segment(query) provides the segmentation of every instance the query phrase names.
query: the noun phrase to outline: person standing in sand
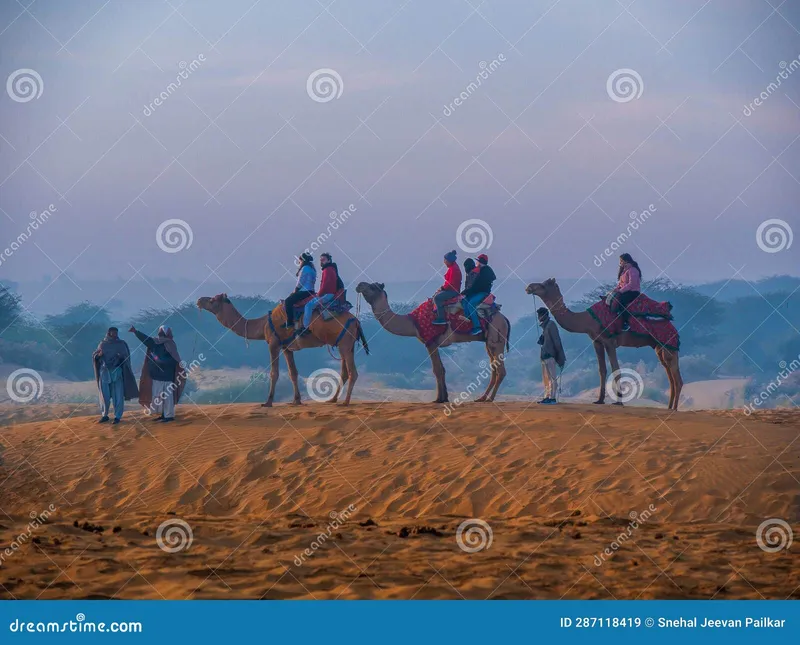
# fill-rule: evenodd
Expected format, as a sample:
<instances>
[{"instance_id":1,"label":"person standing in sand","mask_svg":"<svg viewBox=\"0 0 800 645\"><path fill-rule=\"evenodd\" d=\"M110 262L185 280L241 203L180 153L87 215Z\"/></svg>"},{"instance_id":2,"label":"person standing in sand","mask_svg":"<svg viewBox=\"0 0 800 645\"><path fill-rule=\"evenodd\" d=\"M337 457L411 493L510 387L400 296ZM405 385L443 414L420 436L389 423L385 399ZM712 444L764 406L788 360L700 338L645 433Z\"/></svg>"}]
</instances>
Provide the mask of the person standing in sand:
<instances>
[{"instance_id":1,"label":"person standing in sand","mask_svg":"<svg viewBox=\"0 0 800 645\"><path fill-rule=\"evenodd\" d=\"M135 399L140 395L133 372L130 365L130 351L128 345L118 337L118 329L110 326L106 335L92 355L94 373L100 396L101 418L98 423L104 423L110 420L109 414L112 401L114 408L114 417L113 424L119 424L124 410L124 401Z\"/></svg>"},{"instance_id":2,"label":"person standing in sand","mask_svg":"<svg viewBox=\"0 0 800 645\"><path fill-rule=\"evenodd\" d=\"M155 338L150 337L140 332L132 325L129 330L144 344L147 349L140 379L139 392L139 401L142 406L159 415L155 420L165 422L174 421L176 407L184 388L187 376L181 365L181 359L170 327L161 325Z\"/></svg>"},{"instance_id":3,"label":"person standing in sand","mask_svg":"<svg viewBox=\"0 0 800 645\"><path fill-rule=\"evenodd\" d=\"M542 334L537 343L542 346L541 353L542 370L545 395L538 403L549 405L557 403L557 390L558 376L556 370L556 365L563 370L565 363L565 355L556 322L550 318L548 308L542 307L537 310L538 319L542 327Z\"/></svg>"}]
</instances>

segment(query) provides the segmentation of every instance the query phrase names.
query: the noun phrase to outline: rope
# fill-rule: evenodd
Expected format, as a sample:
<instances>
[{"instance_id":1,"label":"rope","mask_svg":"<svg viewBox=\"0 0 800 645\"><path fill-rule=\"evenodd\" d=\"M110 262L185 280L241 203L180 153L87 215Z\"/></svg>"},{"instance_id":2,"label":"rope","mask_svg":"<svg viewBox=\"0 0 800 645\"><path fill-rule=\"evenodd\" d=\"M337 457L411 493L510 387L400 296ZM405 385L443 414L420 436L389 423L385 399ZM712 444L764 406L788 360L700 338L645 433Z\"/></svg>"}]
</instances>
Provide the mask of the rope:
<instances>
[{"instance_id":1,"label":"rope","mask_svg":"<svg viewBox=\"0 0 800 645\"><path fill-rule=\"evenodd\" d=\"M249 343L247 327L248 325L248 320L249 319L245 318L245 336L244 338L245 342L245 346L249 349Z\"/></svg>"}]
</instances>

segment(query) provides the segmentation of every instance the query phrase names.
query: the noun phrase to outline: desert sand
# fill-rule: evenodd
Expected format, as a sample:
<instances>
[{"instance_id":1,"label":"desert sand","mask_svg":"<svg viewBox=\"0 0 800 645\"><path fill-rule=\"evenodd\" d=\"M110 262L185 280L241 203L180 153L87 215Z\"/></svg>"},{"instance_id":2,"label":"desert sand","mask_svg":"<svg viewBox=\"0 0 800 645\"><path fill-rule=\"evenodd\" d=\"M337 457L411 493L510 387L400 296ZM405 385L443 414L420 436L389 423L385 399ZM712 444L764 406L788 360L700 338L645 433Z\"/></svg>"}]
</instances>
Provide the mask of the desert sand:
<instances>
[{"instance_id":1,"label":"desert sand","mask_svg":"<svg viewBox=\"0 0 800 645\"><path fill-rule=\"evenodd\" d=\"M345 408L315 403L266 409L251 404L179 407L179 421L161 426L138 412L128 413L120 426L97 425L94 417L68 413L69 406L26 405L0 433L0 598L495 598L800 598L800 412L761 412L748 417L739 412L670 412L660 409L567 404L550 408L518 402L464 405L447 417L438 405L369 402ZM770 553L758 547L756 531L765 519L787 521L795 543ZM174 554L159 547L158 526L180 522L191 532L191 544L161 540ZM463 541L456 533L464 520L481 520L484 542ZM54 508L44 524L30 519ZM634 513L642 522L630 529Z\"/></svg>"}]
</instances>

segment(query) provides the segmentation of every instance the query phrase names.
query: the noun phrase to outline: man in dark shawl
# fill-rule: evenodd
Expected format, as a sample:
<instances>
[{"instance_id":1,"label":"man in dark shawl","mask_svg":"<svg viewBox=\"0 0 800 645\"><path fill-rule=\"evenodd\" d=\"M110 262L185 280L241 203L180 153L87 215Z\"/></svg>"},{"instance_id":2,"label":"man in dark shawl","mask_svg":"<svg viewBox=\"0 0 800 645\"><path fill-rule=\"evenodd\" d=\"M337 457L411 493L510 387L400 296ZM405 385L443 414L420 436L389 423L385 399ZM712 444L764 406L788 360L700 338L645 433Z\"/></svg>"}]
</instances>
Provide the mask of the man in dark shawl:
<instances>
[{"instance_id":1,"label":"man in dark shawl","mask_svg":"<svg viewBox=\"0 0 800 645\"><path fill-rule=\"evenodd\" d=\"M130 351L128 345L118 337L118 329L110 326L106 335L92 355L95 378L100 394L101 418L100 423L108 422L111 403L114 407L114 417L113 424L119 424L124 408L124 401L135 399L140 395L130 363Z\"/></svg>"},{"instance_id":2,"label":"man in dark shawl","mask_svg":"<svg viewBox=\"0 0 800 645\"><path fill-rule=\"evenodd\" d=\"M150 337L136 330L133 326L129 329L146 347L146 353L139 384L139 402L148 412L157 414L156 421L169 422L174 420L175 408L182 394L188 375L182 366L181 361L171 328L162 325L159 329L156 337Z\"/></svg>"}]
</instances>

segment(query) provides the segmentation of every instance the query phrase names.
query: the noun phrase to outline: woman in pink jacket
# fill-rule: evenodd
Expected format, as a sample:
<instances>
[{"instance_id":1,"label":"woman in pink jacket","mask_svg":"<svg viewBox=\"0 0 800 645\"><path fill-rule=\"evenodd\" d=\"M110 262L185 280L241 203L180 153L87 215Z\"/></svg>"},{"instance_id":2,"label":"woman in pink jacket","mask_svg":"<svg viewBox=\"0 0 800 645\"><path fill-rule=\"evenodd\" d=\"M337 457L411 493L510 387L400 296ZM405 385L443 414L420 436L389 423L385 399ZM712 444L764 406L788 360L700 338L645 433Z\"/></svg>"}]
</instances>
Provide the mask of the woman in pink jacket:
<instances>
[{"instance_id":1,"label":"woman in pink jacket","mask_svg":"<svg viewBox=\"0 0 800 645\"><path fill-rule=\"evenodd\" d=\"M638 264L629 253L624 253L620 257L618 276L618 285L614 290L617 295L616 299L617 303L616 311L621 314L624 329L628 327L629 313L626 307L641 294L641 271Z\"/></svg>"}]
</instances>

